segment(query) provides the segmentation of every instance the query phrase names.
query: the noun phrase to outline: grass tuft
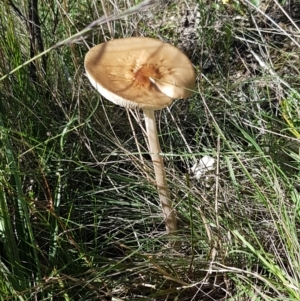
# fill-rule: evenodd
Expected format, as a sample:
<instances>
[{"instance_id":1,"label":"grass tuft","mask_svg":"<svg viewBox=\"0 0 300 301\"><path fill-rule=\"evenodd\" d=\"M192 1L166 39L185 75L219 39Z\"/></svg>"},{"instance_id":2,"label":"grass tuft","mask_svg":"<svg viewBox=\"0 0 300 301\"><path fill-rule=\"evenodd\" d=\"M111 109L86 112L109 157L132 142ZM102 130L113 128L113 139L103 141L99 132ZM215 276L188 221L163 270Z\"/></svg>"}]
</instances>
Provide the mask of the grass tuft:
<instances>
[{"instance_id":1,"label":"grass tuft","mask_svg":"<svg viewBox=\"0 0 300 301\"><path fill-rule=\"evenodd\" d=\"M214 1L103 1L97 2L81 1L47 2L10 0L0 5L0 296L0 300L63 300L67 301L114 300L300 300L299 247L300 177L300 131L298 10L296 1ZM91 46L111 39L130 36L147 36L170 42L186 53L194 64L197 74L197 85L191 100L177 100L167 109L156 113L171 195L178 217L180 248L174 250L169 243L161 214L150 157L148 153L142 115L137 111L127 111L108 102L93 89L84 74L83 62L85 54ZM206 155L214 159L214 166L196 177L191 170Z\"/></svg>"}]
</instances>

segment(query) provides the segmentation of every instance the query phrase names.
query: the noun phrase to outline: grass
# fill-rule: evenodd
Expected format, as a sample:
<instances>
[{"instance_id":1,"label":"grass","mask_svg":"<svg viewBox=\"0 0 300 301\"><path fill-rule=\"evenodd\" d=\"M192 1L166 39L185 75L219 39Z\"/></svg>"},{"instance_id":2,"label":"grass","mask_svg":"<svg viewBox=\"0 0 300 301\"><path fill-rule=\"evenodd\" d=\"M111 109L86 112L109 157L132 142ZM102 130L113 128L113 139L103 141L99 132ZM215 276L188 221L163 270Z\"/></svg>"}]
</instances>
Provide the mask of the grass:
<instances>
[{"instance_id":1,"label":"grass","mask_svg":"<svg viewBox=\"0 0 300 301\"><path fill-rule=\"evenodd\" d=\"M299 141L299 51L297 13L291 1L269 3L264 1L257 7L248 1L217 2L187 1L165 4L154 1L105 1L97 3L87 1L39 2L38 11L41 36L31 37L28 8L35 2L5 1L0 8L0 136L0 162L0 300L181 300L300 300L299 191L300 168ZM178 216L180 248L175 250L169 244L153 179L153 173L144 135L142 115L135 111L127 111L108 102L93 89L84 75L83 59L90 46L110 39L112 34L115 38L135 35L159 38L176 45L188 54L197 71L197 86L193 97L186 101L176 100L168 109L158 112L160 136L170 189ZM215 168L197 181L190 168L205 155L215 158Z\"/></svg>"}]
</instances>

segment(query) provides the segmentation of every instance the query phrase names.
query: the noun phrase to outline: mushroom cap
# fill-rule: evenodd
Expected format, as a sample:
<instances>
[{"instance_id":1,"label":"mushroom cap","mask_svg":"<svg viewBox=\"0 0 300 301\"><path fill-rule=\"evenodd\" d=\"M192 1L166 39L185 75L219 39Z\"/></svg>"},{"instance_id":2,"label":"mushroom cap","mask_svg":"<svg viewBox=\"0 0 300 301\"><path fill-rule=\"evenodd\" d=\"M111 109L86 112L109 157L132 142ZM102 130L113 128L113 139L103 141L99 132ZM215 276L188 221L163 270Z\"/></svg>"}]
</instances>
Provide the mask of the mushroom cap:
<instances>
[{"instance_id":1,"label":"mushroom cap","mask_svg":"<svg viewBox=\"0 0 300 301\"><path fill-rule=\"evenodd\" d=\"M175 47L169 44L156 39L141 37L131 37L129 38L117 39L97 45L90 49L85 58L84 64L87 76L92 84L98 91L103 96L114 103L129 108L136 108L161 109L171 104L173 98L186 98L190 96L195 85L195 71L190 61L185 54Z\"/></svg>"}]
</instances>

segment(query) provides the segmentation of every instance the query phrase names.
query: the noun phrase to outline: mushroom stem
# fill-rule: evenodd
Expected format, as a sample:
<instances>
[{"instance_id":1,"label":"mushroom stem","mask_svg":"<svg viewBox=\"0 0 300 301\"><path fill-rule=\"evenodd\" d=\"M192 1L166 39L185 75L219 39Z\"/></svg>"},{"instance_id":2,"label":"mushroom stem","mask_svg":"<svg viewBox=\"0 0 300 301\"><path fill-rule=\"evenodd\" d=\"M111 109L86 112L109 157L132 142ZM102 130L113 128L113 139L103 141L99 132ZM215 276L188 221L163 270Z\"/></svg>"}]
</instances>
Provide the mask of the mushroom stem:
<instances>
[{"instance_id":1,"label":"mushroom stem","mask_svg":"<svg viewBox=\"0 0 300 301\"><path fill-rule=\"evenodd\" d=\"M143 111L144 113L146 129L148 137L150 154L153 162L156 182L165 222L167 233L173 232L177 230L177 221L174 209L172 209L172 203L171 203L169 190L167 185L166 176L163 160L162 156L160 154L161 150L158 138L156 123L153 109L145 109L144 107Z\"/></svg>"}]
</instances>

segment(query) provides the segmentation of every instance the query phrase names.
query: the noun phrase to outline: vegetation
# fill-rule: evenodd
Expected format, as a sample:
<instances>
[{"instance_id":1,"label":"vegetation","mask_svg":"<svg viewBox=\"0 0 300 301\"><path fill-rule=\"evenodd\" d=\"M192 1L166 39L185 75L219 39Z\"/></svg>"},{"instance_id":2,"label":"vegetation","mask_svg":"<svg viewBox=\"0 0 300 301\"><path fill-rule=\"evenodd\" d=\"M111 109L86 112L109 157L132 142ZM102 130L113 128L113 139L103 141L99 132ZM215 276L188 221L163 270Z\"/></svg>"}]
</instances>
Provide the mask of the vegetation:
<instances>
[{"instance_id":1,"label":"vegetation","mask_svg":"<svg viewBox=\"0 0 300 301\"><path fill-rule=\"evenodd\" d=\"M205 0L149 1L75 1L2 0L0 7L0 227L0 300L62 300L67 301L108 300L300 300L300 245L299 241L300 209L300 126L299 1L209 1ZM178 216L179 232L177 238L180 243L174 250L166 234L153 177L153 171L144 136L142 115L137 111L127 111L106 101L93 89L84 75L83 61L85 54L92 45L111 39L128 36L145 36L158 38L176 45L190 57L197 71L197 86L192 99L175 101L172 106L158 114L162 146L171 192ZM190 168L207 154L216 160L214 168L197 179Z\"/></svg>"}]
</instances>

